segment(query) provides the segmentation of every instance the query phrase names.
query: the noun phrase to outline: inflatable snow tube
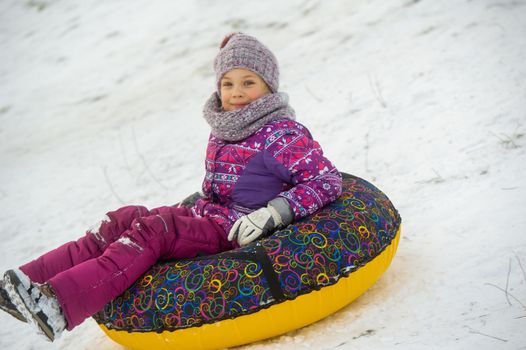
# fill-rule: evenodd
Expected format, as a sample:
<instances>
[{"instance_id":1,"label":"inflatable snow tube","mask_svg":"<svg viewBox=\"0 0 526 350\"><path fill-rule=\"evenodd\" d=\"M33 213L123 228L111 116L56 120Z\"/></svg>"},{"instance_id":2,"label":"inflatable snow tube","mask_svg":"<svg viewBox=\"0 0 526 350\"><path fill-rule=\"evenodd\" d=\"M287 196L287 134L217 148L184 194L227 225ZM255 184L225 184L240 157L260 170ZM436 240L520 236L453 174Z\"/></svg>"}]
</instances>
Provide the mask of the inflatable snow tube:
<instances>
[{"instance_id":1,"label":"inflatable snow tube","mask_svg":"<svg viewBox=\"0 0 526 350\"><path fill-rule=\"evenodd\" d=\"M131 349L213 349L240 345L282 334L315 322L341 309L366 291L386 270L395 254L400 234L400 216L386 195L365 180L343 173L343 192L339 199L311 215L266 238L244 247L216 255L156 264L126 291L93 317L107 335L115 341Z\"/></svg>"}]
</instances>

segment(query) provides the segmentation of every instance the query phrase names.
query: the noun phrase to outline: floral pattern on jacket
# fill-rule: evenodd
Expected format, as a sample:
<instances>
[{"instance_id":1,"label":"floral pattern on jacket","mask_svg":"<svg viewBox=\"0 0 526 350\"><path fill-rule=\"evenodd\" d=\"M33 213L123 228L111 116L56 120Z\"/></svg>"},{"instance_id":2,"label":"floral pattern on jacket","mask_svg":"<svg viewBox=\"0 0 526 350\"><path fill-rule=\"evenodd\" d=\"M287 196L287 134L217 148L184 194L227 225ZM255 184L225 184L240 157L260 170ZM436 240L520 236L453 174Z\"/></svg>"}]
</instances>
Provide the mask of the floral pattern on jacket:
<instances>
[{"instance_id":1,"label":"floral pattern on jacket","mask_svg":"<svg viewBox=\"0 0 526 350\"><path fill-rule=\"evenodd\" d=\"M278 196L287 199L296 220L313 213L325 205L335 200L341 193L341 175L332 163L325 157L319 144L314 140L306 127L293 120L284 119L269 123L244 140L236 142L227 142L210 135L205 160L206 174L202 187L205 198L199 199L193 207L195 215L211 217L228 232L237 219L266 204L270 200Z\"/></svg>"}]
</instances>

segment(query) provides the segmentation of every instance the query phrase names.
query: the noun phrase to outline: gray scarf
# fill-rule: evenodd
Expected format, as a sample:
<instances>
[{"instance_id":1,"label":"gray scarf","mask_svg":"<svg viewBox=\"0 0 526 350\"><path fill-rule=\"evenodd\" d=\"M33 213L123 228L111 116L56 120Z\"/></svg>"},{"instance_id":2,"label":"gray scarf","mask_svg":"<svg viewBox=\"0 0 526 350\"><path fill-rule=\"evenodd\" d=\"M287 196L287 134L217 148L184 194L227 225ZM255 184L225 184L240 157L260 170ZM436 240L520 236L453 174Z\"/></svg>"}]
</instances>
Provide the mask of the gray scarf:
<instances>
[{"instance_id":1,"label":"gray scarf","mask_svg":"<svg viewBox=\"0 0 526 350\"><path fill-rule=\"evenodd\" d=\"M243 108L231 111L223 111L219 95L215 91L205 104L203 112L204 117L212 129L212 134L218 138L227 141L239 141L251 135L264 125L272 121L283 119L295 120L295 112L288 104L288 95L282 92L269 94L262 97L251 103Z\"/></svg>"}]
</instances>

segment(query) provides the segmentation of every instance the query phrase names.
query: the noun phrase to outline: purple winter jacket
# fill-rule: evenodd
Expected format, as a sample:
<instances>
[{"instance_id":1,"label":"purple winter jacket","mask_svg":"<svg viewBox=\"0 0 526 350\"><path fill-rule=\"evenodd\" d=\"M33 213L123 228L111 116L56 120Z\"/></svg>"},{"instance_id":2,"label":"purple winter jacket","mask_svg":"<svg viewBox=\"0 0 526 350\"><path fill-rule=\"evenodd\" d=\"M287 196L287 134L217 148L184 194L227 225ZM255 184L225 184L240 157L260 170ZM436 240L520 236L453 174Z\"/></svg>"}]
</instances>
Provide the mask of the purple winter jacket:
<instances>
[{"instance_id":1,"label":"purple winter jacket","mask_svg":"<svg viewBox=\"0 0 526 350\"><path fill-rule=\"evenodd\" d=\"M228 142L210 135L206 153L206 174L202 187L205 198L198 199L193 208L194 213L199 216L207 216L213 219L228 232L238 218L266 205L271 200L277 197L283 197L289 202L295 220L313 213L325 205L335 200L341 193L341 175L332 163L325 157L319 144L313 139L308 129L296 121L285 119L268 123L246 139L235 142Z\"/></svg>"}]
</instances>

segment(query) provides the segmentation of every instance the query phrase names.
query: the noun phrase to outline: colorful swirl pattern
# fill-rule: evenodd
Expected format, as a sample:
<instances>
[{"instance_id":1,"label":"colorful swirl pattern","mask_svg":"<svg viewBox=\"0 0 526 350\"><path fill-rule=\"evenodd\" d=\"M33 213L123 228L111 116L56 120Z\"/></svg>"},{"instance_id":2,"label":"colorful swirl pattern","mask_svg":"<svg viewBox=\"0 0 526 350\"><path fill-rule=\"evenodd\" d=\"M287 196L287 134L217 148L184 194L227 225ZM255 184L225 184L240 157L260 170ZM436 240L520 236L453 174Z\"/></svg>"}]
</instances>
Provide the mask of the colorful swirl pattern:
<instances>
[{"instance_id":1,"label":"colorful swirl pattern","mask_svg":"<svg viewBox=\"0 0 526 350\"><path fill-rule=\"evenodd\" d=\"M299 296L335 283L370 261L385 249L395 236L401 221L400 216L386 195L365 180L344 173L343 192L339 199L315 213L282 230L275 232L272 236L245 247L217 255L158 264L154 266L131 286L127 291L110 303L93 318L110 329L134 331L158 331L173 330L191 327L252 313L287 299L291 300ZM276 298L265 264L273 268L273 279L277 279L283 298ZM254 254L254 246L265 253L269 260L265 263Z\"/></svg>"}]
</instances>

